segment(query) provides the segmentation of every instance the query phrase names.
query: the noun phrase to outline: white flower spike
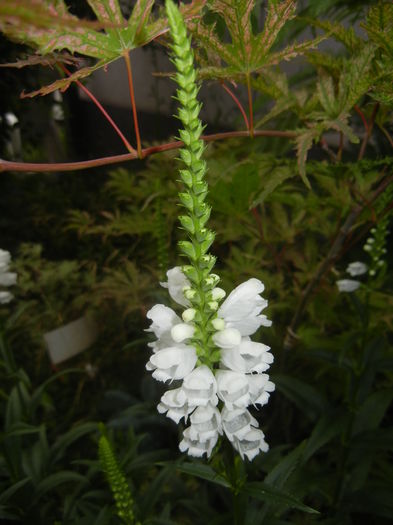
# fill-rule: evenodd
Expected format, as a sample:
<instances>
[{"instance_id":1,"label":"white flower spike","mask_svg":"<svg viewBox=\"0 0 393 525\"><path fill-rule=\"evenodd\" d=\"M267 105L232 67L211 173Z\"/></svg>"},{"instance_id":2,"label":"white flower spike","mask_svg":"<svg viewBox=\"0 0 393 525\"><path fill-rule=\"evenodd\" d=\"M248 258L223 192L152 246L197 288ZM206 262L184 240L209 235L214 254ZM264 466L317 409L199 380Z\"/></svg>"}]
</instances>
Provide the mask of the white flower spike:
<instances>
[{"instance_id":1,"label":"white flower spike","mask_svg":"<svg viewBox=\"0 0 393 525\"><path fill-rule=\"evenodd\" d=\"M211 210L205 200L208 190L205 178L206 164L202 157L204 146L201 136L204 127L198 117L200 105L196 97L198 91L191 47L184 21L173 0L166 0L166 12L169 24L178 82L177 98L181 105L178 116L184 127L178 131L184 146L178 151L184 165L179 174L184 184L179 200L184 214L179 217L182 230L186 232L186 240L178 241L179 253L188 260L182 268L176 267L167 272L167 282L162 284L176 303L184 308L180 318L173 310L158 304L147 313L152 323L150 328L157 340L149 344L154 352L146 366L158 381L181 381L176 387L166 392L158 405L158 411L178 423L183 419L189 426L184 430L179 449L194 457L211 456L220 434L224 433L242 457L251 460L260 452L268 449L263 433L258 428L258 422L247 410L248 405L261 406L266 404L274 387L266 372L273 360L269 346L249 340L259 327L273 324L262 313L268 303L261 295L265 287L260 280L252 278L236 287L225 300L226 292L218 286L221 278L213 272L216 258L208 252L216 234L206 226Z\"/></svg>"}]
</instances>

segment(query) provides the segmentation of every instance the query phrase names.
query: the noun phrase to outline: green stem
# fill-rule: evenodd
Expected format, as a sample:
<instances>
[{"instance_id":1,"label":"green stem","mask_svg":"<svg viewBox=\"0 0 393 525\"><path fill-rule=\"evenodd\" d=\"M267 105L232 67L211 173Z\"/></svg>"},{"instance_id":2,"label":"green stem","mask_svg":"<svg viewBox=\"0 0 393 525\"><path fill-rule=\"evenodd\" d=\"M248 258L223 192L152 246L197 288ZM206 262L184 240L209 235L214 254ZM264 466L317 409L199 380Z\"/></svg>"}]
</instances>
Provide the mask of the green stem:
<instances>
[{"instance_id":1,"label":"green stem","mask_svg":"<svg viewBox=\"0 0 393 525\"><path fill-rule=\"evenodd\" d=\"M128 81L129 87L130 97L134 122L134 126L137 144L137 148L138 158L142 159L143 157L139 127L135 98L133 82L131 62L129 52L125 51L123 55L126 64Z\"/></svg>"}]
</instances>

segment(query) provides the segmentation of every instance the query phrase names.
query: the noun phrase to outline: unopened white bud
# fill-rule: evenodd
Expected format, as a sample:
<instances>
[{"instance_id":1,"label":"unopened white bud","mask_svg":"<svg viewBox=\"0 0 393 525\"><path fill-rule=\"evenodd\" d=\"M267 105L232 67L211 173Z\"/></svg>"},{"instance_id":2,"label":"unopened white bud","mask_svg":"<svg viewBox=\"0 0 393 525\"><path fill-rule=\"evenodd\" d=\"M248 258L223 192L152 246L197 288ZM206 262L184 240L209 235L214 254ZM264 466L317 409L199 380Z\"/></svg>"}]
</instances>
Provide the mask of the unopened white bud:
<instances>
[{"instance_id":1,"label":"unopened white bud","mask_svg":"<svg viewBox=\"0 0 393 525\"><path fill-rule=\"evenodd\" d=\"M366 251L371 251L372 248L370 244L365 244L367 245L364 245L363 249Z\"/></svg>"},{"instance_id":2,"label":"unopened white bud","mask_svg":"<svg viewBox=\"0 0 393 525\"><path fill-rule=\"evenodd\" d=\"M208 305L211 310L216 311L218 309L219 305L217 301L212 301L208 302Z\"/></svg>"},{"instance_id":3,"label":"unopened white bud","mask_svg":"<svg viewBox=\"0 0 393 525\"><path fill-rule=\"evenodd\" d=\"M218 301L222 299L226 296L226 292L221 288L217 287L213 289L211 293L211 296L214 301Z\"/></svg>"},{"instance_id":4,"label":"unopened white bud","mask_svg":"<svg viewBox=\"0 0 393 525\"><path fill-rule=\"evenodd\" d=\"M185 323L186 323L190 322L194 320L196 314L196 310L194 308L190 308L188 309L187 309L182 313L182 317Z\"/></svg>"},{"instance_id":5,"label":"unopened white bud","mask_svg":"<svg viewBox=\"0 0 393 525\"><path fill-rule=\"evenodd\" d=\"M384 261L383 260L379 260L377 264L379 265L377 266L381 266L380 267L384 265Z\"/></svg>"},{"instance_id":6,"label":"unopened white bud","mask_svg":"<svg viewBox=\"0 0 393 525\"><path fill-rule=\"evenodd\" d=\"M195 297L196 293L196 291L190 288L185 290L184 295L186 299L191 300Z\"/></svg>"},{"instance_id":7,"label":"unopened white bud","mask_svg":"<svg viewBox=\"0 0 393 525\"><path fill-rule=\"evenodd\" d=\"M171 332L172 339L176 342L179 343L193 336L195 330L193 326L185 323L180 323L172 327Z\"/></svg>"},{"instance_id":8,"label":"unopened white bud","mask_svg":"<svg viewBox=\"0 0 393 525\"><path fill-rule=\"evenodd\" d=\"M220 318L216 318L211 321L212 326L216 329L214 330L220 331L224 329L226 325L224 319Z\"/></svg>"}]
</instances>

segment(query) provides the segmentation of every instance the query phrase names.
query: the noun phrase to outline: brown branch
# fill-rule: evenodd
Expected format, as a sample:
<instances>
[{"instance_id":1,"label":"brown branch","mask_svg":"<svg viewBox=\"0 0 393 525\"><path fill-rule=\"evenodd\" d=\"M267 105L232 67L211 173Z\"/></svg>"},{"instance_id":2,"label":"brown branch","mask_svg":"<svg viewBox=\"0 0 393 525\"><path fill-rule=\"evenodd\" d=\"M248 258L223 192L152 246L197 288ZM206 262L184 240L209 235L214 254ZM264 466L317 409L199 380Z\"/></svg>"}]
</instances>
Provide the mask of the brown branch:
<instances>
[{"instance_id":1,"label":"brown branch","mask_svg":"<svg viewBox=\"0 0 393 525\"><path fill-rule=\"evenodd\" d=\"M125 51L123 55L126 64L130 98L132 109L136 139L138 156L140 159L143 158L142 153L141 141L139 127L135 98L133 82L131 63L129 52Z\"/></svg>"},{"instance_id":2,"label":"brown branch","mask_svg":"<svg viewBox=\"0 0 393 525\"><path fill-rule=\"evenodd\" d=\"M379 109L379 103L377 102L374 106L370 120L360 148L358 156L358 160L362 160L369 140L372 132L376 116Z\"/></svg>"},{"instance_id":3,"label":"brown branch","mask_svg":"<svg viewBox=\"0 0 393 525\"><path fill-rule=\"evenodd\" d=\"M301 293L301 296L291 321L288 327L284 342L284 347L287 351L292 348L296 337L296 330L299 324L311 295L316 286L318 285L322 277L335 261L339 255L346 239L352 227L364 208L377 199L380 194L393 182L393 175L385 178L374 192L366 204L359 204L353 207L340 229L327 255L318 268L313 277Z\"/></svg>"},{"instance_id":4,"label":"brown branch","mask_svg":"<svg viewBox=\"0 0 393 525\"><path fill-rule=\"evenodd\" d=\"M0 158L0 172L5 171L30 172L45 172L74 171L135 160L139 157L133 153L128 153L84 161L63 163L28 163L7 161ZM178 149L184 145L180 140L169 143L142 149L141 156L144 158L156 153ZM232 131L207 135L200 137L206 142L234 138L250 137L249 131ZM259 130L254 132L254 136L267 137L279 137L292 139L296 137L296 133L290 131L268 130Z\"/></svg>"},{"instance_id":5,"label":"brown branch","mask_svg":"<svg viewBox=\"0 0 393 525\"><path fill-rule=\"evenodd\" d=\"M230 96L234 101L238 107L243 117L244 121L246 125L246 129L250 131L250 127L248 119L245 111L240 101L228 86L226 86L224 82L221 82L221 85L223 88Z\"/></svg>"}]
</instances>

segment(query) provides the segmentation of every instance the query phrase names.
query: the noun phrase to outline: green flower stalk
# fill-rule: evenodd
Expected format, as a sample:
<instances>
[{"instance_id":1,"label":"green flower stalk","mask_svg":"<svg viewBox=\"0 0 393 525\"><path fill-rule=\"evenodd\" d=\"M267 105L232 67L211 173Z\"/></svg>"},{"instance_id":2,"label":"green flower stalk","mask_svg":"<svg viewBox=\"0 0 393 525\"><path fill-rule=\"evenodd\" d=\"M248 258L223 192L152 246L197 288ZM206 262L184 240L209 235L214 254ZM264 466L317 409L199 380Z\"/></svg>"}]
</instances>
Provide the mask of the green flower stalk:
<instances>
[{"instance_id":1,"label":"green flower stalk","mask_svg":"<svg viewBox=\"0 0 393 525\"><path fill-rule=\"evenodd\" d=\"M178 197L186 212L178 218L188 239L179 242L180 254L189 259L189 264L169 270L167 283L161 283L168 291L173 300L185 308L180 319L174 310L162 304L156 304L146 313L152 324L148 330L154 333L157 339L148 345L154 350L146 366L156 380L165 382L182 381L181 386L165 392L157 408L177 423L183 418L191 424L184 430L179 449L194 457L210 456L221 435L225 434L242 457L251 460L260 452L268 449L263 433L258 427L258 423L246 407L266 404L274 386L265 372L273 361L269 346L252 341L250 337L261 325L270 326L271 322L261 312L268 304L261 296L265 286L260 280L252 278L235 288L223 302L225 291L218 287L219 277L212 272L216 258L208 252L215 235L206 225L210 215L210 208L206 202L208 188L205 180L206 164L202 157L204 146L201 136L203 128L199 115L201 105L197 100L198 89L190 40L187 35L186 27L179 11L172 0L166 0L166 6L172 39L173 62L176 66L177 96L180 106L178 116L184 128L178 133L185 146L179 151L183 165L180 175L185 187Z\"/></svg>"},{"instance_id":2,"label":"green flower stalk","mask_svg":"<svg viewBox=\"0 0 393 525\"><path fill-rule=\"evenodd\" d=\"M215 349L211 336L215 329L211 322L217 317L216 312L224 295L219 292L213 292L220 279L216 274L211 273L216 261L209 251L216 235L205 226L210 216L211 207L205 202L208 189L205 179L206 163L203 159L204 144L200 137L204 128L199 118L201 106L197 99L199 89L196 82L196 74L191 40L187 35L186 26L180 13L172 0L167 0L166 8L172 39L173 62L176 68L177 98L181 106L178 112L178 117L184 127L178 132L185 146L180 150L180 156L185 166L179 173L185 186L185 191L179 194L180 201L187 213L179 217L182 228L186 231L189 239L178 243L181 254L189 259L190 264L183 266L182 270L192 286L184 293L191 305L188 316L192 316L195 327L193 342L196 348L199 361L210 366L219 360L220 354Z\"/></svg>"},{"instance_id":3,"label":"green flower stalk","mask_svg":"<svg viewBox=\"0 0 393 525\"><path fill-rule=\"evenodd\" d=\"M107 436L101 435L99 442L99 457L101 466L107 477L108 482L110 486L116 503L117 513L119 517L125 525L142 525L135 518L133 509L134 503L127 481L118 463Z\"/></svg>"}]
</instances>

